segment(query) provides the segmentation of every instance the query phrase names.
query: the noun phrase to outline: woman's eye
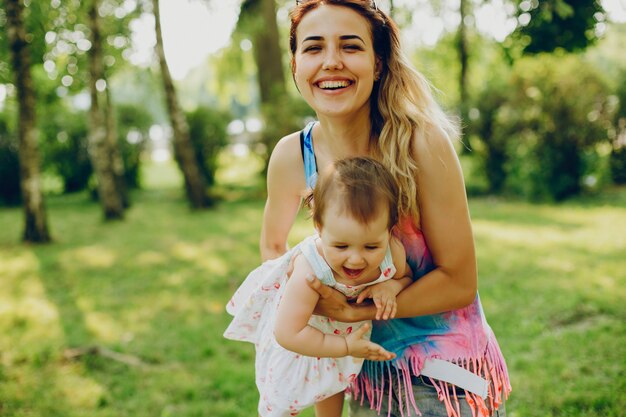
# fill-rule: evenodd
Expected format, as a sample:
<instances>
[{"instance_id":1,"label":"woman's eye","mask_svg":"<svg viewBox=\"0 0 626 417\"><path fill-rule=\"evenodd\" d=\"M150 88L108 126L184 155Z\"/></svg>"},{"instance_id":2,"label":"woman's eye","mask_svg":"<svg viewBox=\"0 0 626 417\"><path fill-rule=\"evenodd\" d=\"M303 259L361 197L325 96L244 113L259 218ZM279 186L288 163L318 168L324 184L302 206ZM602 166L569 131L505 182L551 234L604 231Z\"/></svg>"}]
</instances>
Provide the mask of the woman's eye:
<instances>
[{"instance_id":1,"label":"woman's eye","mask_svg":"<svg viewBox=\"0 0 626 417\"><path fill-rule=\"evenodd\" d=\"M317 46L310 46L306 48L305 48L303 52L313 52L321 50L321 47Z\"/></svg>"},{"instance_id":2,"label":"woman's eye","mask_svg":"<svg viewBox=\"0 0 626 417\"><path fill-rule=\"evenodd\" d=\"M344 46L344 49L346 49L354 51L362 50L362 48L358 45L353 44L349 44Z\"/></svg>"}]
</instances>

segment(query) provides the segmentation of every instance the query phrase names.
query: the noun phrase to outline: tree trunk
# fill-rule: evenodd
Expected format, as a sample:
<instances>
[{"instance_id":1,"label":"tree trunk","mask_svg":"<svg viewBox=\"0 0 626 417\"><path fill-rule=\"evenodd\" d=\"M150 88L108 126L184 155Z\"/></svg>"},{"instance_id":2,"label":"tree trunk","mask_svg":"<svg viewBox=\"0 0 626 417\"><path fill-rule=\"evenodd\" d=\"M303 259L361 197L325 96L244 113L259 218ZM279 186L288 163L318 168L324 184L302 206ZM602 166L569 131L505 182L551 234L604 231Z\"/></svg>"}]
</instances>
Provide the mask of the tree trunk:
<instances>
[{"instance_id":1,"label":"tree trunk","mask_svg":"<svg viewBox=\"0 0 626 417\"><path fill-rule=\"evenodd\" d=\"M253 48L253 54L257 70L262 115L265 123L261 140L266 149L266 170L269 160L269 156L278 139L288 133L299 127L299 122L294 123L292 112L290 108L285 85L285 78L279 34L276 16L275 0L247 0L242 4L239 29L246 32L252 38Z\"/></svg>"},{"instance_id":2,"label":"tree trunk","mask_svg":"<svg viewBox=\"0 0 626 417\"><path fill-rule=\"evenodd\" d=\"M24 22L24 6L21 0L6 0L7 29L13 61L13 68L15 75L19 109L18 132L20 172L20 184L24 202L25 222L23 240L27 242L40 243L48 242L51 240L48 228L40 176L40 158L38 146L38 132L36 126L35 101L35 93L31 73L30 51L26 39L26 32Z\"/></svg>"},{"instance_id":3,"label":"tree trunk","mask_svg":"<svg viewBox=\"0 0 626 417\"><path fill-rule=\"evenodd\" d=\"M174 155L184 178L187 197L192 207L196 209L211 206L211 201L207 196L206 184L199 167L189 133L189 129L185 115L179 105L174 84L167 64L164 51L160 19L159 0L153 0L153 10L155 18L156 41L156 50L159 60L169 116L173 132Z\"/></svg>"},{"instance_id":4,"label":"tree trunk","mask_svg":"<svg viewBox=\"0 0 626 417\"><path fill-rule=\"evenodd\" d=\"M466 23L467 9L467 0L460 0L460 4L459 8L460 12L460 20L457 38L457 47L459 56L460 64L459 83L460 101L459 105L461 121L461 127L463 131L467 130L465 128L469 122L468 117L468 108L469 104L468 99L467 76L468 70L468 52L467 29ZM471 147L469 135L465 135L463 139L464 147L462 148L464 153L471 151Z\"/></svg>"},{"instance_id":5,"label":"tree trunk","mask_svg":"<svg viewBox=\"0 0 626 417\"><path fill-rule=\"evenodd\" d=\"M113 156L114 152L109 140L106 117L107 99L106 89L108 88L104 74L101 37L98 9L99 0L91 0L88 11L92 45L89 51L90 86L91 102L89 117L90 124L89 139L89 155L98 181L98 195L104 211L105 220L123 219L124 209L121 193L117 186Z\"/></svg>"},{"instance_id":6,"label":"tree trunk","mask_svg":"<svg viewBox=\"0 0 626 417\"><path fill-rule=\"evenodd\" d=\"M255 61L258 71L260 94L260 99L262 104L272 103L278 97L283 96L286 92L284 77L284 71L282 63L282 54L280 48L279 34L276 19L276 15L275 0L250 0L249 3L248 17L251 13L256 22L252 25L252 32L254 49L253 49Z\"/></svg>"},{"instance_id":7,"label":"tree trunk","mask_svg":"<svg viewBox=\"0 0 626 417\"><path fill-rule=\"evenodd\" d=\"M107 83L107 87L105 91L106 102L104 111L105 112L107 143L110 149L111 157L116 188L120 196L124 208L128 208L130 205L130 200L125 178L125 168L121 153L121 146L118 141L118 136L117 127L114 110L112 103L111 94ZM106 76L102 78L106 80Z\"/></svg>"}]
</instances>

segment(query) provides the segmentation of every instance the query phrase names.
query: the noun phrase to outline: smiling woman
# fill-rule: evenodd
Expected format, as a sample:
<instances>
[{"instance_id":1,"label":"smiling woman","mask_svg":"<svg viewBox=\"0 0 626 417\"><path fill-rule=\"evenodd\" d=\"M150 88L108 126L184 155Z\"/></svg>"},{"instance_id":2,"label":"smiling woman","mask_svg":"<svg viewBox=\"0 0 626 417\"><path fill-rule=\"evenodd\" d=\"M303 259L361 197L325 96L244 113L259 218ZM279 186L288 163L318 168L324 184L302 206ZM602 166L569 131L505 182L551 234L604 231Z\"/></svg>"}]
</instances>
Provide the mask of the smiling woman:
<instances>
[{"instance_id":1,"label":"smiling woman","mask_svg":"<svg viewBox=\"0 0 626 417\"><path fill-rule=\"evenodd\" d=\"M394 22L370 0L308 0L298 3L291 13L290 43L293 78L303 98L316 113L318 120L281 139L273 151L268 168L268 193L261 236L261 253L265 260L285 254L287 237L294 222L304 188L316 187L317 173L345 158L367 156L379 161L391 174L399 190L397 201L399 220L393 229L393 238L402 243L414 282L397 295L397 316L403 319L382 320L376 306L359 306L347 302L346 297L328 286L323 275L314 270L319 280L311 280L309 286L318 293L315 313L342 322L373 320L372 340L393 354L393 360L383 356L366 360L361 371L351 384L351 417L377 416L383 410L390 416L421 414L452 417L504 415L504 401L511 389L505 363L494 335L485 319L477 292L477 273L473 236L460 164L452 143L458 136L454 123L447 117L433 98L428 81L409 64L401 49L398 30ZM367 263L340 256L332 262L347 282L359 275ZM324 242L340 254L351 247L353 236ZM321 403L316 406L318 416L338 416ZM293 316L279 313L278 320L287 328ZM340 393L332 397L337 405L343 399ZM282 302L292 304L289 296Z\"/></svg>"}]
</instances>

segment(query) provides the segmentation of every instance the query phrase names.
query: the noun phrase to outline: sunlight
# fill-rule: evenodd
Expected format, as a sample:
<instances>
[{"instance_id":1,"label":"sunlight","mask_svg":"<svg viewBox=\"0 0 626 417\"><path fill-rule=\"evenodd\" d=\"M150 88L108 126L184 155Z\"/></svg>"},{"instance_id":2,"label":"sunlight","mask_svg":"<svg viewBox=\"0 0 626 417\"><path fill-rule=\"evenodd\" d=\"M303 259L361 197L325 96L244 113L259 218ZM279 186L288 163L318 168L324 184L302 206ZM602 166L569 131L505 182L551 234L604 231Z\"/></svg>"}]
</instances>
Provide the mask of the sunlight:
<instances>
[{"instance_id":1,"label":"sunlight","mask_svg":"<svg viewBox=\"0 0 626 417\"><path fill-rule=\"evenodd\" d=\"M144 251L137 256L134 261L137 265L142 266L153 266L165 264L168 258L162 253L154 251Z\"/></svg>"},{"instance_id":2,"label":"sunlight","mask_svg":"<svg viewBox=\"0 0 626 417\"><path fill-rule=\"evenodd\" d=\"M102 385L99 384L92 379L81 376L82 371L79 365L68 365L59 369L57 374L54 379L56 387L63 397L63 400L75 407L84 411L89 410L93 410L99 406L106 392Z\"/></svg>"},{"instance_id":3,"label":"sunlight","mask_svg":"<svg viewBox=\"0 0 626 417\"><path fill-rule=\"evenodd\" d=\"M3 278L0 282L0 289L4 289L5 285L10 284L8 278L23 277L28 274L33 274L39 270L39 261L33 252L27 251L19 253L11 253L10 256L4 256L0 257L0 274Z\"/></svg>"},{"instance_id":4,"label":"sunlight","mask_svg":"<svg viewBox=\"0 0 626 417\"><path fill-rule=\"evenodd\" d=\"M124 334L125 330L111 317L105 313L94 311L84 311L85 324L88 330L96 337L103 342L112 343L119 342Z\"/></svg>"},{"instance_id":5,"label":"sunlight","mask_svg":"<svg viewBox=\"0 0 626 417\"><path fill-rule=\"evenodd\" d=\"M60 260L66 270L77 270L83 267L105 268L113 266L117 258L117 254L113 251L105 247L95 245L76 248L78 249L67 251L60 256Z\"/></svg>"},{"instance_id":6,"label":"sunlight","mask_svg":"<svg viewBox=\"0 0 626 417\"><path fill-rule=\"evenodd\" d=\"M183 242L178 242L172 249L173 256L179 259L187 261L193 261L199 266L211 273L220 274L225 274L228 270L228 266L224 259L213 254L204 247Z\"/></svg>"}]
</instances>

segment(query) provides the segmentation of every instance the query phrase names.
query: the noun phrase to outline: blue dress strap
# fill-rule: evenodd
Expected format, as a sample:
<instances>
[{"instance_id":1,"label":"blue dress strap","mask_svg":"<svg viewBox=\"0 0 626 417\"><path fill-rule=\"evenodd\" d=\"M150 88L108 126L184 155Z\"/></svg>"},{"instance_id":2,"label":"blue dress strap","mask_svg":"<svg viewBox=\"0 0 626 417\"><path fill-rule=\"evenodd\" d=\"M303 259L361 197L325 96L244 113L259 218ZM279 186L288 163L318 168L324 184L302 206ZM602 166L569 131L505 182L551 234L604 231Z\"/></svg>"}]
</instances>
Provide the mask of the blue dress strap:
<instances>
[{"instance_id":1,"label":"blue dress strap","mask_svg":"<svg viewBox=\"0 0 626 417\"><path fill-rule=\"evenodd\" d=\"M336 283L333 273L330 267L321 256L318 251L315 243L319 236L315 235L308 238L301 243L300 248L301 252L308 262L317 278L324 284L330 286L334 286Z\"/></svg>"},{"instance_id":2,"label":"blue dress strap","mask_svg":"<svg viewBox=\"0 0 626 417\"><path fill-rule=\"evenodd\" d=\"M312 137L312 129L316 122L313 121L307 124L307 125L303 130L301 136L301 142L302 154L304 165L306 183L306 187L310 189L314 188L317 178L317 167L316 160L313 148Z\"/></svg>"}]
</instances>

